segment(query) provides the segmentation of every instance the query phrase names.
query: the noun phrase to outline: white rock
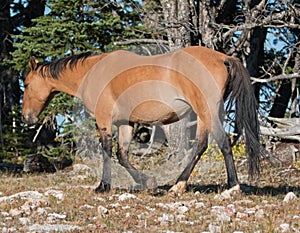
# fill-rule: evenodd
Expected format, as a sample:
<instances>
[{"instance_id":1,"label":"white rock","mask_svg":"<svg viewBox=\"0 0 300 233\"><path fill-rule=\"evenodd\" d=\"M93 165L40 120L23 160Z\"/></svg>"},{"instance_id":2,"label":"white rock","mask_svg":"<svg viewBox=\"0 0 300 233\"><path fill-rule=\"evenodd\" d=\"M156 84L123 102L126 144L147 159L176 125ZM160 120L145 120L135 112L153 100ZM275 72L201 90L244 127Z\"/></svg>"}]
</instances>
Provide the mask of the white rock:
<instances>
[{"instance_id":1,"label":"white rock","mask_svg":"<svg viewBox=\"0 0 300 233\"><path fill-rule=\"evenodd\" d=\"M96 198L92 198L97 201L103 202L107 201L103 198L99 197L94 197Z\"/></svg>"},{"instance_id":2,"label":"white rock","mask_svg":"<svg viewBox=\"0 0 300 233\"><path fill-rule=\"evenodd\" d=\"M290 225L286 223L282 223L284 224L280 224L279 228L280 232L290 232Z\"/></svg>"},{"instance_id":3,"label":"white rock","mask_svg":"<svg viewBox=\"0 0 300 233\"><path fill-rule=\"evenodd\" d=\"M42 225L36 224L28 227L27 230L30 232L67 232L78 231L82 230L82 228L78 226L70 225L61 224L47 225Z\"/></svg>"},{"instance_id":4,"label":"white rock","mask_svg":"<svg viewBox=\"0 0 300 233\"><path fill-rule=\"evenodd\" d=\"M97 209L98 210L98 214L102 216L103 215L109 214L109 210L103 206L99 205Z\"/></svg>"},{"instance_id":5,"label":"white rock","mask_svg":"<svg viewBox=\"0 0 300 233\"><path fill-rule=\"evenodd\" d=\"M264 216L264 210L263 209L259 209L255 214L255 217L258 218L263 218Z\"/></svg>"},{"instance_id":6,"label":"white rock","mask_svg":"<svg viewBox=\"0 0 300 233\"><path fill-rule=\"evenodd\" d=\"M8 217L9 215L9 213L7 212L1 212L1 215L4 217Z\"/></svg>"},{"instance_id":7,"label":"white rock","mask_svg":"<svg viewBox=\"0 0 300 233\"><path fill-rule=\"evenodd\" d=\"M129 193L123 193L125 194L121 194L118 198L119 201L124 201L128 199L136 199L138 198L134 195Z\"/></svg>"},{"instance_id":8,"label":"white rock","mask_svg":"<svg viewBox=\"0 0 300 233\"><path fill-rule=\"evenodd\" d=\"M113 203L109 205L109 206L113 208L117 208L117 207L121 206L121 204L117 202L118 203Z\"/></svg>"},{"instance_id":9,"label":"white rock","mask_svg":"<svg viewBox=\"0 0 300 233\"><path fill-rule=\"evenodd\" d=\"M47 210L44 208L38 207L40 208L37 208L36 212L35 210L35 215L43 215L47 213Z\"/></svg>"},{"instance_id":10,"label":"white rock","mask_svg":"<svg viewBox=\"0 0 300 233\"><path fill-rule=\"evenodd\" d=\"M163 222L170 222L174 221L174 216L173 215L167 214L164 213L162 216L163 217L158 217L158 221Z\"/></svg>"},{"instance_id":11,"label":"white rock","mask_svg":"<svg viewBox=\"0 0 300 233\"><path fill-rule=\"evenodd\" d=\"M214 206L212 207L211 208L211 213L213 216L224 215L229 216L229 217L233 216L236 212L235 208L222 206Z\"/></svg>"},{"instance_id":12,"label":"white rock","mask_svg":"<svg viewBox=\"0 0 300 233\"><path fill-rule=\"evenodd\" d=\"M7 228L8 227L4 227L3 229L2 227L2 233L9 233L18 232L17 228L13 227Z\"/></svg>"},{"instance_id":13,"label":"white rock","mask_svg":"<svg viewBox=\"0 0 300 233\"><path fill-rule=\"evenodd\" d=\"M49 217L53 219L65 219L67 217L66 214L51 213L49 213L48 216Z\"/></svg>"},{"instance_id":14,"label":"white rock","mask_svg":"<svg viewBox=\"0 0 300 233\"><path fill-rule=\"evenodd\" d=\"M220 226L212 225L214 224L209 224L209 232L212 233L221 233L221 227Z\"/></svg>"},{"instance_id":15,"label":"white rock","mask_svg":"<svg viewBox=\"0 0 300 233\"><path fill-rule=\"evenodd\" d=\"M197 202L196 204L195 202L195 207L198 209L206 207L204 206L206 205L202 202Z\"/></svg>"},{"instance_id":16,"label":"white rock","mask_svg":"<svg viewBox=\"0 0 300 233\"><path fill-rule=\"evenodd\" d=\"M198 191L197 190L194 194L196 195L194 196L200 196L202 194Z\"/></svg>"},{"instance_id":17,"label":"white rock","mask_svg":"<svg viewBox=\"0 0 300 233\"><path fill-rule=\"evenodd\" d=\"M79 207L79 209L92 209L95 207L87 204L83 204L85 205Z\"/></svg>"},{"instance_id":18,"label":"white rock","mask_svg":"<svg viewBox=\"0 0 300 233\"><path fill-rule=\"evenodd\" d=\"M241 192L240 187L240 185L237 185L229 189L224 191L220 194L217 194L214 198L214 199L219 200L231 199L234 196Z\"/></svg>"},{"instance_id":19,"label":"white rock","mask_svg":"<svg viewBox=\"0 0 300 233\"><path fill-rule=\"evenodd\" d=\"M15 208L10 210L9 209L9 214L13 217L23 214L24 212L21 210Z\"/></svg>"},{"instance_id":20,"label":"white rock","mask_svg":"<svg viewBox=\"0 0 300 233\"><path fill-rule=\"evenodd\" d=\"M231 221L231 217L226 215L225 215L221 214L223 215L218 215L216 219L217 221L222 222L230 222Z\"/></svg>"},{"instance_id":21,"label":"white rock","mask_svg":"<svg viewBox=\"0 0 300 233\"><path fill-rule=\"evenodd\" d=\"M26 191L24 192L20 192L9 196L5 196L0 198L0 202L14 201L14 199L18 199L27 200L25 199L32 201L36 201L42 199L44 199L44 195L36 191Z\"/></svg>"},{"instance_id":22,"label":"white rock","mask_svg":"<svg viewBox=\"0 0 300 233\"><path fill-rule=\"evenodd\" d=\"M289 192L289 194L288 192L284 198L283 202L287 203L293 200L296 200L297 198L297 197L293 192Z\"/></svg>"},{"instance_id":23,"label":"white rock","mask_svg":"<svg viewBox=\"0 0 300 233\"><path fill-rule=\"evenodd\" d=\"M122 207L123 210L128 209L132 208L131 207L127 205Z\"/></svg>"},{"instance_id":24,"label":"white rock","mask_svg":"<svg viewBox=\"0 0 300 233\"><path fill-rule=\"evenodd\" d=\"M177 211L181 214L183 214L189 211L189 208L186 206L182 206L178 207Z\"/></svg>"},{"instance_id":25,"label":"white rock","mask_svg":"<svg viewBox=\"0 0 300 233\"><path fill-rule=\"evenodd\" d=\"M58 190L49 190L44 193L46 196L52 196L60 200L64 200L64 193L62 191Z\"/></svg>"},{"instance_id":26,"label":"white rock","mask_svg":"<svg viewBox=\"0 0 300 233\"><path fill-rule=\"evenodd\" d=\"M31 223L30 219L25 217L20 217L22 218L19 218L20 223L23 225L29 225Z\"/></svg>"},{"instance_id":27,"label":"white rock","mask_svg":"<svg viewBox=\"0 0 300 233\"><path fill-rule=\"evenodd\" d=\"M72 176L72 179L85 179L89 177L97 177L97 175L95 171L90 167L84 164L74 164L73 166L73 170L68 173L68 174ZM77 174L79 174L84 174L81 176Z\"/></svg>"}]
</instances>

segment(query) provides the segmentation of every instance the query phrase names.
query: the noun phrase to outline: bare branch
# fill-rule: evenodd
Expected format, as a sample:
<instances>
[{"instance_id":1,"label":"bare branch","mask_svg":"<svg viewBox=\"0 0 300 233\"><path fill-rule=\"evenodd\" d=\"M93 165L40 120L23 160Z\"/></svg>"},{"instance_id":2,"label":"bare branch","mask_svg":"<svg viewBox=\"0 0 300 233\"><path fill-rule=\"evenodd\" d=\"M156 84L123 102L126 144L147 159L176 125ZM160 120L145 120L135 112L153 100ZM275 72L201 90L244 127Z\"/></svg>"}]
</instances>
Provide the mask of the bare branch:
<instances>
[{"instance_id":1,"label":"bare branch","mask_svg":"<svg viewBox=\"0 0 300 233\"><path fill-rule=\"evenodd\" d=\"M114 42L114 45L122 45L137 44L137 43L140 44L163 44L167 45L168 43L169 42L165 40L151 39L130 39L130 40Z\"/></svg>"},{"instance_id":2,"label":"bare branch","mask_svg":"<svg viewBox=\"0 0 300 233\"><path fill-rule=\"evenodd\" d=\"M273 82L279 80L289 79L300 78L300 73L293 73L291 74L282 74L270 77L271 78L259 78L251 77L252 83L252 84L257 83L264 83Z\"/></svg>"}]
</instances>

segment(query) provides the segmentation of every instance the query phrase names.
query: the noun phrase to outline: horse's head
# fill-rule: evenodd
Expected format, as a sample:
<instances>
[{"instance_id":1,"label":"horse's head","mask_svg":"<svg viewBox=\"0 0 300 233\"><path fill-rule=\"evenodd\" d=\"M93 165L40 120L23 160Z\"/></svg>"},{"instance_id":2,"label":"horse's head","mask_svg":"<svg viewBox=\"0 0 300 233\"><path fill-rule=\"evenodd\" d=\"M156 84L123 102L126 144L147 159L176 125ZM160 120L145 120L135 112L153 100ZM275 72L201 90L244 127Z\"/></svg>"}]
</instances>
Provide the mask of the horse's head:
<instances>
[{"instance_id":1,"label":"horse's head","mask_svg":"<svg viewBox=\"0 0 300 233\"><path fill-rule=\"evenodd\" d=\"M39 71L44 67L40 67L37 60L32 56L29 61L30 72L28 74L24 82L24 91L22 111L22 117L24 122L29 124L33 124L38 121L38 117L42 111L47 105L53 97L52 92L52 88L49 82L50 77Z\"/></svg>"}]
</instances>

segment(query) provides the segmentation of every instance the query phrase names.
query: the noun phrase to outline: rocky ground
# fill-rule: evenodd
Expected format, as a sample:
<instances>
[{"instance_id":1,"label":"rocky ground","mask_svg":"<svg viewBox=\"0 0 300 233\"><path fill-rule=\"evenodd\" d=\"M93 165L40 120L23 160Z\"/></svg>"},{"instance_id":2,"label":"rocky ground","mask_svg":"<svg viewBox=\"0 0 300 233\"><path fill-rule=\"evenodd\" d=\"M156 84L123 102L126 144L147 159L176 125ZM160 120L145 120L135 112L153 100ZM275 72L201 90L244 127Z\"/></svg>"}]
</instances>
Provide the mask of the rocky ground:
<instances>
[{"instance_id":1,"label":"rocky ground","mask_svg":"<svg viewBox=\"0 0 300 233\"><path fill-rule=\"evenodd\" d=\"M194 171L189 183L188 192L179 197L173 197L167 194L168 185L160 187L160 192L154 196L145 191L133 192L126 190L114 190L107 194L95 194L94 190L98 182L97 174L91 167L77 161L71 168L51 174L20 175L2 174L0 178L0 232L139 232L209 232L213 233L222 232L251 232L255 233L274 232L300 232L300 174L297 166L293 164L276 169L266 162L262 163L263 170L260 178L250 182L247 177L246 169L243 164L238 166L239 179L242 184L242 192L226 199L219 194L225 189L226 177L223 162L205 160Z\"/></svg>"}]
</instances>

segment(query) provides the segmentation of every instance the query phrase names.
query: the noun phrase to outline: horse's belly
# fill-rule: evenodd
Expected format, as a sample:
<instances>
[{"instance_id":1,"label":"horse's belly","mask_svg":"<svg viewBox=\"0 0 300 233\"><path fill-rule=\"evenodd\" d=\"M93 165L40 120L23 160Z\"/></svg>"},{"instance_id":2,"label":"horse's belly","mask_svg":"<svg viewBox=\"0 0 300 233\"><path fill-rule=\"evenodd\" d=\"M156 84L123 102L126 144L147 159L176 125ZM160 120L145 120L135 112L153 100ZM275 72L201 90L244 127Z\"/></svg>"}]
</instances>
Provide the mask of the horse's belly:
<instances>
[{"instance_id":1,"label":"horse's belly","mask_svg":"<svg viewBox=\"0 0 300 233\"><path fill-rule=\"evenodd\" d=\"M119 111L115 112L115 122L135 122L143 124L167 124L175 122L181 119L188 113L191 111L191 106L184 101L185 100L177 99L170 104L165 103L154 100L145 101L141 103L136 106L132 106L128 103L118 108Z\"/></svg>"}]
</instances>

